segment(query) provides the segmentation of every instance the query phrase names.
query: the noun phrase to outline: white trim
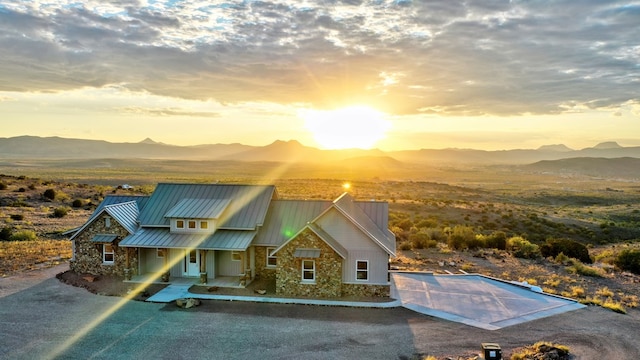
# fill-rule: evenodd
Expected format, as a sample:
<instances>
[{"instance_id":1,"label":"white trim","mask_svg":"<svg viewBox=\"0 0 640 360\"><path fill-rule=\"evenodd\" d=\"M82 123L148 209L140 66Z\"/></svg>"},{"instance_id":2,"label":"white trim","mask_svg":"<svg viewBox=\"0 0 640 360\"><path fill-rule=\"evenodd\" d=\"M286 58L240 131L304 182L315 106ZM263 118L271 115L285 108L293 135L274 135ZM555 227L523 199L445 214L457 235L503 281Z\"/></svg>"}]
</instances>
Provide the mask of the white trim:
<instances>
[{"instance_id":1,"label":"white trim","mask_svg":"<svg viewBox=\"0 0 640 360\"><path fill-rule=\"evenodd\" d=\"M266 247L266 258L265 267L268 268L276 268L277 266L277 256L271 254L278 248L276 247ZM269 261L270 259L274 259L276 262L276 264L270 264Z\"/></svg>"},{"instance_id":2,"label":"white trim","mask_svg":"<svg viewBox=\"0 0 640 360\"><path fill-rule=\"evenodd\" d=\"M241 261L242 259L242 253L241 251L233 250L231 252L231 261ZM237 259L235 258L236 256L238 257Z\"/></svg>"},{"instance_id":3,"label":"white trim","mask_svg":"<svg viewBox=\"0 0 640 360\"><path fill-rule=\"evenodd\" d=\"M102 260L104 265L113 265L115 262L115 249L114 249L112 244L102 244ZM112 260L106 260L106 255L110 255L109 254L112 256ZM111 251L107 253L107 246L111 247Z\"/></svg>"},{"instance_id":4,"label":"white trim","mask_svg":"<svg viewBox=\"0 0 640 360\"><path fill-rule=\"evenodd\" d=\"M315 284L316 282L316 271L315 260L303 259L301 263L301 283L308 284ZM305 279L305 272L310 272L312 276L312 279ZM311 262L312 266L311 269L305 269L305 263Z\"/></svg>"},{"instance_id":5,"label":"white trim","mask_svg":"<svg viewBox=\"0 0 640 360\"><path fill-rule=\"evenodd\" d=\"M369 260L359 260L357 259L355 263L355 280L359 282L368 282L369 280ZM362 279L359 278L358 275L359 272L363 272L366 274L366 278ZM359 269L358 265L360 264L358 263L365 263L366 265L366 269Z\"/></svg>"}]
</instances>

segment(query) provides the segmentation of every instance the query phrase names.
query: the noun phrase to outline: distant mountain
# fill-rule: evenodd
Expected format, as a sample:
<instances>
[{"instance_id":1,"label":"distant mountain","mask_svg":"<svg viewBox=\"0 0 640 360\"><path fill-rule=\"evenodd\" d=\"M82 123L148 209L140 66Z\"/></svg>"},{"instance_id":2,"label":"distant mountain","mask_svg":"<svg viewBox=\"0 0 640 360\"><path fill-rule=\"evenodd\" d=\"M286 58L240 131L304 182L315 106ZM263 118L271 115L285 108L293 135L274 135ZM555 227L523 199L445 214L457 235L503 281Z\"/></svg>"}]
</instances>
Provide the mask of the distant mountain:
<instances>
[{"instance_id":1,"label":"distant mountain","mask_svg":"<svg viewBox=\"0 0 640 360\"><path fill-rule=\"evenodd\" d=\"M536 150L541 151L549 151L562 152L575 151L563 144L554 144L552 145L543 145Z\"/></svg>"},{"instance_id":2,"label":"distant mountain","mask_svg":"<svg viewBox=\"0 0 640 360\"><path fill-rule=\"evenodd\" d=\"M608 178L640 179L640 159L627 157L621 158L600 158L583 157L579 158L575 158L556 160L544 160L531 164L522 166L523 169L536 172L541 172L565 175L583 175L595 177Z\"/></svg>"},{"instance_id":3,"label":"distant mountain","mask_svg":"<svg viewBox=\"0 0 640 360\"><path fill-rule=\"evenodd\" d=\"M337 150L323 150L304 145L295 140L283 141L279 140L265 146L252 146L235 143L231 144L207 144L192 146L176 146L157 142L149 138L137 143L115 143L98 140L73 139L56 137L19 136L10 138L0 138L0 159L160 159L295 162L323 163L343 166L342 162L350 163L361 162L373 165L391 167L409 164L424 165L438 165L461 164L468 165L507 164L529 164L544 160L557 160L571 158L621 158L625 157L640 158L640 147L623 147L614 142L601 143L594 147L580 150L573 150L561 144L543 146L537 149L523 149L491 151L468 149L428 149L384 152L378 149L366 150L357 149Z\"/></svg>"},{"instance_id":4,"label":"distant mountain","mask_svg":"<svg viewBox=\"0 0 640 360\"><path fill-rule=\"evenodd\" d=\"M598 144L591 149L619 149L623 147L616 142L611 141L609 142L603 142Z\"/></svg>"}]
</instances>

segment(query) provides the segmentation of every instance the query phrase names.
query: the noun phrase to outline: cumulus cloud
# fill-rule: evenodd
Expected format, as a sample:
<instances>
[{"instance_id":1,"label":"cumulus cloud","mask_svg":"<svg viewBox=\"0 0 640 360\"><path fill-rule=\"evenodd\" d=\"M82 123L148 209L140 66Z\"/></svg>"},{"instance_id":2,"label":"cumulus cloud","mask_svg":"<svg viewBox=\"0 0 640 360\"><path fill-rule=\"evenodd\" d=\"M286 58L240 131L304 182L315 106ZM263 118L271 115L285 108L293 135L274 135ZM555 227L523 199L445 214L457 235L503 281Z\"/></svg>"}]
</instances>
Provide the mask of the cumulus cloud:
<instances>
[{"instance_id":1,"label":"cumulus cloud","mask_svg":"<svg viewBox=\"0 0 640 360\"><path fill-rule=\"evenodd\" d=\"M306 103L321 109L366 102L394 114L487 115L545 114L616 106L640 100L640 39L637 35L640 4L626 2L576 1L417 1L363 0L314 2L293 0L212 2L208 1L115 2L50 0L26 3L0 0L0 91L54 91L121 84L134 91L146 91L157 95L204 100L211 99L224 103L249 102Z\"/></svg>"}]
</instances>

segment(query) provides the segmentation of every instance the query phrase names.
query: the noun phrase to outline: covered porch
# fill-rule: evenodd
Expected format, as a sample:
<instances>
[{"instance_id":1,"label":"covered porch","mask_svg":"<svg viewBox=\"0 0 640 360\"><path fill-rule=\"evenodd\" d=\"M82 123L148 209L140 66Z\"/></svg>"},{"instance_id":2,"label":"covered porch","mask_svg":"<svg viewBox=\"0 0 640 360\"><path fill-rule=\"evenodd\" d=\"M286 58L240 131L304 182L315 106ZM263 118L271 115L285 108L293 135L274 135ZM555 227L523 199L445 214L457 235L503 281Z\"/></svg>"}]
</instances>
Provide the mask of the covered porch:
<instances>
[{"instance_id":1,"label":"covered porch","mask_svg":"<svg viewBox=\"0 0 640 360\"><path fill-rule=\"evenodd\" d=\"M243 231L219 230L212 234L172 234L167 228L158 228L146 229L142 228L134 235L128 237L121 242L120 247L135 248L138 259L137 264L137 269L131 269L131 275L127 281L142 283L146 282L157 283L185 283L212 287L243 288L255 278L255 249L249 245L257 233L253 231ZM127 259L127 266L131 262Z\"/></svg>"}]
</instances>

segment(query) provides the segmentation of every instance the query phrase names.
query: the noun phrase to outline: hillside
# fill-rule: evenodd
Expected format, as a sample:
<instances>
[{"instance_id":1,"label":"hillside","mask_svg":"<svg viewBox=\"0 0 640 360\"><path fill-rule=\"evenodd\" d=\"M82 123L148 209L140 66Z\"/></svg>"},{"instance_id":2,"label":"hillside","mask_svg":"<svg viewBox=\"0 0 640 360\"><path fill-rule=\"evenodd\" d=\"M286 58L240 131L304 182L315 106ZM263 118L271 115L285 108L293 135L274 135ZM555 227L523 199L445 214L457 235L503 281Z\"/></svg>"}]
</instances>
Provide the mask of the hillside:
<instances>
[{"instance_id":1,"label":"hillside","mask_svg":"<svg viewBox=\"0 0 640 360\"><path fill-rule=\"evenodd\" d=\"M426 149L384 152L378 149L366 150L357 149L335 150L323 150L303 145L295 140L283 141L279 140L265 146L252 146L235 143L231 144L207 144L191 146L179 146L160 143L147 138L137 143L115 143L97 140L71 139L56 137L21 136L9 138L0 138L0 159L6 160L43 159L139 159L248 161L255 162L264 161L290 163L302 162L307 163L330 163L357 158L378 157L385 156L406 164L439 165L448 165L527 164L545 160L556 160L583 157L616 158L627 157L640 158L640 147L623 147L614 142L605 142L592 147L579 150L573 150L561 144L543 146L537 149L522 149L491 151L468 149Z\"/></svg>"},{"instance_id":2,"label":"hillside","mask_svg":"<svg viewBox=\"0 0 640 360\"><path fill-rule=\"evenodd\" d=\"M533 164L523 166L523 168L530 171L551 173L561 175L582 175L594 177L609 178L617 178L640 179L640 158L633 158L627 157L610 159L606 158L581 157L575 158L556 160L550 161L551 160L540 161Z\"/></svg>"}]
</instances>

